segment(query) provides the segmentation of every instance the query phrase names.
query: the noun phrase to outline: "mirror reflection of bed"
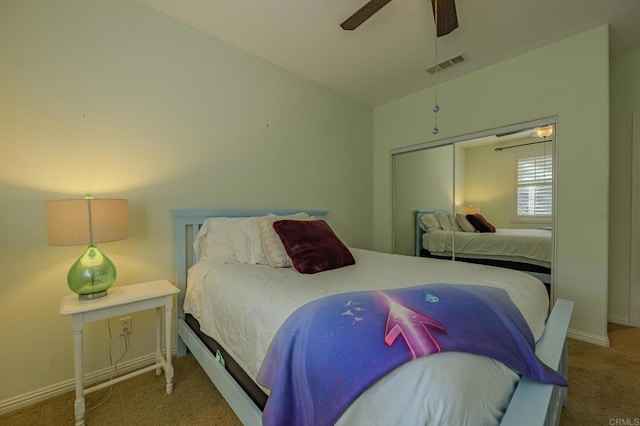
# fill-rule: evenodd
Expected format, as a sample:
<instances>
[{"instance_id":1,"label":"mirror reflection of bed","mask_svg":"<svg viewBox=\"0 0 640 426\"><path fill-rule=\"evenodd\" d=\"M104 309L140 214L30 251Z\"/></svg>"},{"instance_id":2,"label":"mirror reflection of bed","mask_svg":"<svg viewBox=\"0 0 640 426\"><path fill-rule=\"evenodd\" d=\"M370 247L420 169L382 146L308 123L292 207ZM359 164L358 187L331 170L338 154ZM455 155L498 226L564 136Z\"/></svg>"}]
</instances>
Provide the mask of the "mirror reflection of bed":
<instances>
[{"instance_id":1,"label":"mirror reflection of bed","mask_svg":"<svg viewBox=\"0 0 640 426\"><path fill-rule=\"evenodd\" d=\"M524 271L540 279L550 291L551 273L551 227L525 228L495 228L492 233L479 226L482 232L471 224L467 216L475 217L478 213L470 214L458 213L454 215L451 211L417 210L416 215L416 256L455 260L483 264ZM444 230L441 222L446 225Z\"/></svg>"},{"instance_id":2,"label":"mirror reflection of bed","mask_svg":"<svg viewBox=\"0 0 640 426\"><path fill-rule=\"evenodd\" d=\"M485 264L524 271L543 281L551 295L552 282L553 214L553 124L532 126L467 140L458 140L436 146L427 145L399 152L392 152L393 174L393 231L394 253L430 257ZM495 232L479 232L484 230L463 228L459 222L470 214L477 214L495 228ZM535 133L537 129L549 131L540 136ZM426 220L431 226L427 231Z\"/></svg>"}]
</instances>

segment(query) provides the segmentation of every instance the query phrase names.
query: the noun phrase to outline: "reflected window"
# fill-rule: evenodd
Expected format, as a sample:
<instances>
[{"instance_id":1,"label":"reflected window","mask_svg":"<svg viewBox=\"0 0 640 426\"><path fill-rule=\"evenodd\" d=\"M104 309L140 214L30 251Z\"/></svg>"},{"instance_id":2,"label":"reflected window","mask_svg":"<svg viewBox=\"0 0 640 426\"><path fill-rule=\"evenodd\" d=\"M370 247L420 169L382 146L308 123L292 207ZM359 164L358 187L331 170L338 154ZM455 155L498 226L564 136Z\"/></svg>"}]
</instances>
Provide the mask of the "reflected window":
<instances>
[{"instance_id":1,"label":"reflected window","mask_svg":"<svg viewBox=\"0 0 640 426\"><path fill-rule=\"evenodd\" d=\"M552 192L553 180L552 155L535 155L537 156L516 157L517 166L516 192L517 196L516 205L516 217L524 219L550 219L552 214Z\"/></svg>"}]
</instances>

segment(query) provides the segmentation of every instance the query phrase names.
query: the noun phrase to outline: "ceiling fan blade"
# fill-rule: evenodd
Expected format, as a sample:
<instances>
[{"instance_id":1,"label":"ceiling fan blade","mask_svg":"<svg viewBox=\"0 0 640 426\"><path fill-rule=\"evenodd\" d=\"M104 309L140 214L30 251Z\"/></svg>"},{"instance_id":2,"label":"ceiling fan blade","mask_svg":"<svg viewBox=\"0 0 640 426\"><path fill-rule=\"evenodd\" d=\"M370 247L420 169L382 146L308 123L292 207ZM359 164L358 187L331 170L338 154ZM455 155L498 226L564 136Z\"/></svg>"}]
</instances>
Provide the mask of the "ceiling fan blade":
<instances>
[{"instance_id":1,"label":"ceiling fan blade","mask_svg":"<svg viewBox=\"0 0 640 426\"><path fill-rule=\"evenodd\" d=\"M372 16L383 7L392 0L371 0L365 4L357 11L344 21L340 26L345 30L354 30L360 25Z\"/></svg>"},{"instance_id":2,"label":"ceiling fan blade","mask_svg":"<svg viewBox=\"0 0 640 426\"><path fill-rule=\"evenodd\" d=\"M437 38L448 34L458 27L458 23L456 9L454 0L431 0L434 17L435 20L436 16L436 1L437 3Z\"/></svg>"}]
</instances>

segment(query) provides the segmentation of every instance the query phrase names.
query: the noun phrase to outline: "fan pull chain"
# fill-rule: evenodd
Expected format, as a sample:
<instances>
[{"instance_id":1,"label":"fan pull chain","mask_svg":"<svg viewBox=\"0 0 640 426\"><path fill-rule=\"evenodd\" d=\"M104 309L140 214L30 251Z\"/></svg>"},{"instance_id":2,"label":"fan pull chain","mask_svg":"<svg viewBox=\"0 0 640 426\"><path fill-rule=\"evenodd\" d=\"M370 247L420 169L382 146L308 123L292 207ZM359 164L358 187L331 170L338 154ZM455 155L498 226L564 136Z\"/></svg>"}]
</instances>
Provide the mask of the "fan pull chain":
<instances>
[{"instance_id":1,"label":"fan pull chain","mask_svg":"<svg viewBox=\"0 0 640 426\"><path fill-rule=\"evenodd\" d=\"M438 0L434 0L435 8L434 8L436 36L435 37L435 81L435 104L433 108L434 118L434 127L432 130L432 134L436 136L439 132L438 123L438 113L440 110L438 98L438 34Z\"/></svg>"}]
</instances>

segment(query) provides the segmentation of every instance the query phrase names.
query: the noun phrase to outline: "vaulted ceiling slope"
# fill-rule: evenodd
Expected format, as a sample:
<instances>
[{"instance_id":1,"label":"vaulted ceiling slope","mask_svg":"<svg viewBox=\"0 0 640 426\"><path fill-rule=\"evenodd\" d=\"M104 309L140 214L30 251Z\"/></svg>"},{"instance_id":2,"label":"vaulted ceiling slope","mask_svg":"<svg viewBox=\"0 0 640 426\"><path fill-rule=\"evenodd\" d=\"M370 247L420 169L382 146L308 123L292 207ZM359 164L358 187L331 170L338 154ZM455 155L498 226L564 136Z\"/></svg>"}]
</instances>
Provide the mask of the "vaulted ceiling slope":
<instances>
[{"instance_id":1,"label":"vaulted ceiling slope","mask_svg":"<svg viewBox=\"0 0 640 426\"><path fill-rule=\"evenodd\" d=\"M462 75L604 24L610 25L612 55L640 48L640 0L455 0L459 27L449 34L438 39L438 57L440 61L463 52L468 61L441 72L436 77L424 71L435 63L435 30L430 0L393 0L353 31L344 31L339 25L368 0L315 1L303 0L137 0L148 6L265 60L369 105L379 105L433 85Z\"/></svg>"}]
</instances>

